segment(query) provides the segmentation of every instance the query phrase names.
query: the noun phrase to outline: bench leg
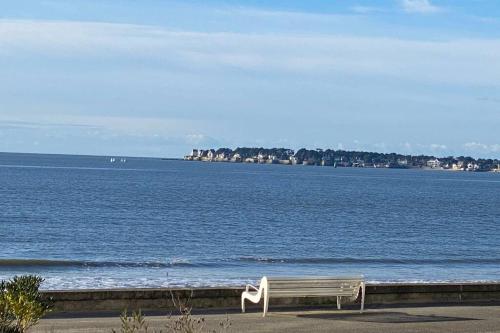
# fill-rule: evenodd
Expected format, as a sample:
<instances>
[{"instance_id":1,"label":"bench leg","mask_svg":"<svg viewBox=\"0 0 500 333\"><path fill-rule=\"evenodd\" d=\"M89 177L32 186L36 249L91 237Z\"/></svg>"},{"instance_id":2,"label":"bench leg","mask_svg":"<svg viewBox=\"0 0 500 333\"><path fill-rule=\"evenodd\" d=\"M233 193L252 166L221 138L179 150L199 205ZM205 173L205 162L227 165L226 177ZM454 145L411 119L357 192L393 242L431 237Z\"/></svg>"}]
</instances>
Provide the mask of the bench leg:
<instances>
[{"instance_id":1,"label":"bench leg","mask_svg":"<svg viewBox=\"0 0 500 333\"><path fill-rule=\"evenodd\" d=\"M264 304L263 313L263 317L265 317L268 311L269 299L267 292L267 290L264 295Z\"/></svg>"},{"instance_id":2,"label":"bench leg","mask_svg":"<svg viewBox=\"0 0 500 333\"><path fill-rule=\"evenodd\" d=\"M245 299L242 294L241 301L241 305L242 313L245 313Z\"/></svg>"},{"instance_id":3,"label":"bench leg","mask_svg":"<svg viewBox=\"0 0 500 333\"><path fill-rule=\"evenodd\" d=\"M364 309L365 295L365 284L363 283L361 288L362 288L361 306L360 313L363 313Z\"/></svg>"},{"instance_id":4,"label":"bench leg","mask_svg":"<svg viewBox=\"0 0 500 333\"><path fill-rule=\"evenodd\" d=\"M340 310L341 308L341 301L339 296L337 296L337 309Z\"/></svg>"}]
</instances>

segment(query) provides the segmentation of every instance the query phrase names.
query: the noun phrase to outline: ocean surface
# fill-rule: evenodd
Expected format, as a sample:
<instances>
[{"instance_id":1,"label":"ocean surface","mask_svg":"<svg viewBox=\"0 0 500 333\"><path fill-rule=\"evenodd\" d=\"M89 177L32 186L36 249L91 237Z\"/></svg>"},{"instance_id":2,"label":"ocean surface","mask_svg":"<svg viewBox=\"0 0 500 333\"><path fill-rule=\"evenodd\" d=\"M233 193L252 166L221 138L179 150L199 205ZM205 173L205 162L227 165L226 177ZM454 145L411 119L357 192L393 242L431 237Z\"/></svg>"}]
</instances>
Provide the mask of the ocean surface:
<instances>
[{"instance_id":1,"label":"ocean surface","mask_svg":"<svg viewBox=\"0 0 500 333\"><path fill-rule=\"evenodd\" d=\"M340 275L363 274L369 282L500 281L500 174L412 170L343 168L194 162L143 158L128 158L122 163L119 155L113 164L108 157L0 153L0 278L5 279L17 274L32 273L44 276L44 289L132 287L240 285L258 280L263 275Z\"/></svg>"}]
</instances>

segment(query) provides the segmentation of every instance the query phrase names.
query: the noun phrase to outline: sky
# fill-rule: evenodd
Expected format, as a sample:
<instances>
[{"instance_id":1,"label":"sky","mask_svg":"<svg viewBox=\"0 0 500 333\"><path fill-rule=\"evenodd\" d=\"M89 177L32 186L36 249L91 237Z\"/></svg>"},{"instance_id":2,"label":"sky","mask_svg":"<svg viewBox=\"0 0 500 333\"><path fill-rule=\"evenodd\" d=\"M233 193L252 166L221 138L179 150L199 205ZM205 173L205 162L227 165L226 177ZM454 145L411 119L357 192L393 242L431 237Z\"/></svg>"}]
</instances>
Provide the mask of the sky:
<instances>
[{"instance_id":1,"label":"sky","mask_svg":"<svg viewBox=\"0 0 500 333\"><path fill-rule=\"evenodd\" d=\"M105 155L181 157L194 148L251 146L255 147L324 148L423 154L500 158L500 7L497 0L342 0L275 0L271 1L211 0L198 1L124 0L0 0L0 151Z\"/></svg>"}]
</instances>

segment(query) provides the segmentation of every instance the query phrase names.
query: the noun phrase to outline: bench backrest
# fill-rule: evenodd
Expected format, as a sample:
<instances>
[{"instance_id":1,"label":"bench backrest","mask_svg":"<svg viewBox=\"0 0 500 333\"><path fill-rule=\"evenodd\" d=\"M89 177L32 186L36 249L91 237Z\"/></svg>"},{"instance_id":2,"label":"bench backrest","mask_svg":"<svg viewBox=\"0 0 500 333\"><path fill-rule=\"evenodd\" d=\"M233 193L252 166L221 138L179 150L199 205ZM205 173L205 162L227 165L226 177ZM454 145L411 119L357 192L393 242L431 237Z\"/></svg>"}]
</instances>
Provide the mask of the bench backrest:
<instances>
[{"instance_id":1,"label":"bench backrest","mask_svg":"<svg viewBox=\"0 0 500 333\"><path fill-rule=\"evenodd\" d=\"M358 276L354 277L267 277L267 290L269 297L295 297L318 296L332 296L357 297L364 280L363 276Z\"/></svg>"}]
</instances>

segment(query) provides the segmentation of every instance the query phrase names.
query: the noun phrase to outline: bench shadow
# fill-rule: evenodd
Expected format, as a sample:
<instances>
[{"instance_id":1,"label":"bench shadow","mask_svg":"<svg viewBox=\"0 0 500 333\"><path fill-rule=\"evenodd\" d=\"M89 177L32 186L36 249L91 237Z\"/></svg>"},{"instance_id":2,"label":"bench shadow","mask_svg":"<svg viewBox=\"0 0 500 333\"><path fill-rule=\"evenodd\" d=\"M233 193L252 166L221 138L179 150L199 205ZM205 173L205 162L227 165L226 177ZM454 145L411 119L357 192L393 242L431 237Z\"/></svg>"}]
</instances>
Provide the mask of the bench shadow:
<instances>
[{"instance_id":1,"label":"bench shadow","mask_svg":"<svg viewBox=\"0 0 500 333\"><path fill-rule=\"evenodd\" d=\"M303 314L296 315L297 317L304 318L349 321L379 323L393 323L397 324L402 323L418 323L441 322L460 321L481 320L474 318L454 317L431 315L413 315L401 312L373 312L369 313L350 313L346 314L338 313Z\"/></svg>"}]
</instances>

